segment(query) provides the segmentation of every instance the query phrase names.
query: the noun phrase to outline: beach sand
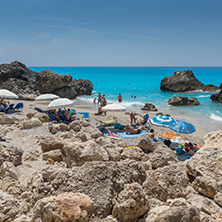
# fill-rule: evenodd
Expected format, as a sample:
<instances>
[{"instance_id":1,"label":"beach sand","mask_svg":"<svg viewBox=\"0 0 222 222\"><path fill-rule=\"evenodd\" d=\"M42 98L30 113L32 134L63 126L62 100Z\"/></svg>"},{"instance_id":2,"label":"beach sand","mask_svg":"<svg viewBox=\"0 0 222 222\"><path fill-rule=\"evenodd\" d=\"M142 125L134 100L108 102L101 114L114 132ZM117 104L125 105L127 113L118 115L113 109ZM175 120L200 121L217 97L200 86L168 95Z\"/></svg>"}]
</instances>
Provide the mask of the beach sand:
<instances>
[{"instance_id":1,"label":"beach sand","mask_svg":"<svg viewBox=\"0 0 222 222\"><path fill-rule=\"evenodd\" d=\"M107 112L107 115L95 115L93 114L97 113L98 106L98 104L88 103L84 103L77 99L74 103L73 107L69 107L74 109L78 112L88 112L90 116L90 122L98 127L102 121L111 119L115 118L117 122L122 124L125 125L129 123L130 123L130 118L129 111L123 112ZM25 105L21 113L16 113L17 118L21 117L26 114L30 112L38 112L33 109L36 107L38 107L44 110L48 110L48 103L38 103L34 101L20 100L10 100L10 103L18 104L16 103L21 102ZM197 131L191 134L179 134L182 136L187 137L190 142L198 143L199 144L203 144L203 140L204 136L208 133L207 128L202 128L195 125ZM154 126L149 123L149 120L146 124L150 127L148 128L153 128L155 131L155 136L157 137L161 134L165 132L175 132L167 128ZM142 109L139 113L144 114L148 113L150 117L151 118L155 116L158 112L154 112L142 111ZM77 114L77 117L81 119L83 118L83 114ZM113 126L109 128L112 132L113 127ZM185 118L184 121L186 121ZM169 114L171 113L166 113Z\"/></svg>"}]
</instances>

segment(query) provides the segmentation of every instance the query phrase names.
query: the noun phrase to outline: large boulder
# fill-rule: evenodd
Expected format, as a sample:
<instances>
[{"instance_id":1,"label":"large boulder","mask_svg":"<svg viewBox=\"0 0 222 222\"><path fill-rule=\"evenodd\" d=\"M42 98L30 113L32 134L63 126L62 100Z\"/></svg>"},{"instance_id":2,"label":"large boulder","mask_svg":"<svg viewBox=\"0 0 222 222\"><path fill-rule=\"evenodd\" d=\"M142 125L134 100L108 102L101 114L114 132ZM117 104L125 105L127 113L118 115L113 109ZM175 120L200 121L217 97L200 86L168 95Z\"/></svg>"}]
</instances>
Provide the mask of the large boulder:
<instances>
[{"instance_id":1,"label":"large boulder","mask_svg":"<svg viewBox=\"0 0 222 222\"><path fill-rule=\"evenodd\" d=\"M22 63L17 61L15 61L9 64L4 64L0 65L0 82L2 83L11 78L20 79L25 81L26 82L30 82L28 83L34 84L36 79L36 72L34 72L25 66L26 65Z\"/></svg>"},{"instance_id":2,"label":"large boulder","mask_svg":"<svg viewBox=\"0 0 222 222\"><path fill-rule=\"evenodd\" d=\"M39 95L45 93L53 93L58 95L62 97L70 98L74 98L79 95L90 95L93 88L93 84L88 80L75 80L77 79L72 80L72 75L63 75L57 74L49 70L44 70L39 73L34 72L26 67L25 65L19 62L15 61L10 64L4 64L0 65L0 88L4 88L9 90L15 93L22 99L29 99L33 100Z\"/></svg>"},{"instance_id":3,"label":"large boulder","mask_svg":"<svg viewBox=\"0 0 222 222\"><path fill-rule=\"evenodd\" d=\"M145 218L145 222L175 222L179 221L184 222L201 222L200 217L200 212L197 207L195 207L189 204L186 200L182 198L172 200L168 200L166 205L159 206L155 207L150 210L146 219Z\"/></svg>"},{"instance_id":4,"label":"large boulder","mask_svg":"<svg viewBox=\"0 0 222 222\"><path fill-rule=\"evenodd\" d=\"M38 201L35 206L34 209L34 221L50 221L65 222L69 221L78 222L84 222L89 221L90 218L93 212L93 202L87 195L79 193L74 193L70 192L68 193L64 193L57 196L53 196L44 198Z\"/></svg>"},{"instance_id":5,"label":"large boulder","mask_svg":"<svg viewBox=\"0 0 222 222\"><path fill-rule=\"evenodd\" d=\"M160 200L165 202L167 199L181 197L185 197L186 195L186 187L187 187L189 183L189 179L186 173L185 164L182 162L179 163L159 168L154 171L153 170L147 171L147 177L144 183L143 184L143 188L146 194L147 195L151 198L156 198Z\"/></svg>"},{"instance_id":6,"label":"large boulder","mask_svg":"<svg viewBox=\"0 0 222 222\"><path fill-rule=\"evenodd\" d=\"M96 216L105 217L108 215L110 215L113 207L113 197L115 196L123 190L125 184L129 184L135 182L142 184L144 181L146 176L144 167L141 162L132 161L110 162L95 162L86 162L84 165L71 168L61 168L57 166L53 165L47 167L37 174L34 175L30 183L31 186L34 191L34 195L32 201L34 203L42 198L53 195L58 195L64 192L75 192L83 193L89 196L94 202L95 211L94 212Z\"/></svg>"},{"instance_id":7,"label":"large boulder","mask_svg":"<svg viewBox=\"0 0 222 222\"><path fill-rule=\"evenodd\" d=\"M25 120L21 123L21 129L27 129L36 128L42 125L42 122L37 118L31 118L33 119Z\"/></svg>"},{"instance_id":8,"label":"large boulder","mask_svg":"<svg viewBox=\"0 0 222 222\"><path fill-rule=\"evenodd\" d=\"M201 89L206 91L210 90L214 91L218 90L218 87L214 86L215 87L205 87L205 85L196 78L191 70L186 70L182 71L179 71L175 72L173 76L169 76L164 78L161 82L160 90L164 91L179 92L183 92L197 90L201 90Z\"/></svg>"},{"instance_id":9,"label":"large boulder","mask_svg":"<svg viewBox=\"0 0 222 222\"><path fill-rule=\"evenodd\" d=\"M3 163L3 162L7 161L12 163L12 164L16 166L22 164L22 158L23 150L20 149L16 147L8 145L2 144L0 144L0 167Z\"/></svg>"},{"instance_id":10,"label":"large boulder","mask_svg":"<svg viewBox=\"0 0 222 222\"><path fill-rule=\"evenodd\" d=\"M4 113L0 113L0 124L12 124L16 122L17 121L19 120L14 116L10 116Z\"/></svg>"},{"instance_id":11,"label":"large boulder","mask_svg":"<svg viewBox=\"0 0 222 222\"><path fill-rule=\"evenodd\" d=\"M178 97L172 97L168 100L168 104L171 105L175 106L188 105L198 105L200 104L198 100L196 98L192 97L188 98L189 97L180 96L176 96Z\"/></svg>"},{"instance_id":12,"label":"large boulder","mask_svg":"<svg viewBox=\"0 0 222 222\"><path fill-rule=\"evenodd\" d=\"M44 70L39 73L37 73L36 77L36 81L35 88L41 92L42 93L54 93L57 89L62 88L68 85L72 80L72 76L70 75L60 75L53 72L49 70Z\"/></svg>"},{"instance_id":13,"label":"large boulder","mask_svg":"<svg viewBox=\"0 0 222 222\"><path fill-rule=\"evenodd\" d=\"M221 185L222 177L222 149L221 149L202 147L191 159L186 162L187 171L190 176L191 176L193 181L192 185L195 190L203 195L213 199L216 195L216 194L221 192L222 190L222 183Z\"/></svg>"},{"instance_id":14,"label":"large boulder","mask_svg":"<svg viewBox=\"0 0 222 222\"><path fill-rule=\"evenodd\" d=\"M13 222L16 216L20 214L22 211L21 212L21 207L19 201L13 197L13 196L6 193L1 190L0 191L0 221L11 222Z\"/></svg>"},{"instance_id":15,"label":"large boulder","mask_svg":"<svg viewBox=\"0 0 222 222\"><path fill-rule=\"evenodd\" d=\"M122 221L130 222L134 222L135 221L141 216L145 214L149 209L149 202L140 184L136 183L131 183L133 184L128 184L124 185L124 190L119 193L117 198L115 201L115 205L111 214L115 217L116 217Z\"/></svg>"},{"instance_id":16,"label":"large boulder","mask_svg":"<svg viewBox=\"0 0 222 222\"><path fill-rule=\"evenodd\" d=\"M211 100L215 102L222 103L222 82L220 85L220 89L221 89L219 93L215 94L212 94L210 98L211 98Z\"/></svg>"},{"instance_id":17,"label":"large boulder","mask_svg":"<svg viewBox=\"0 0 222 222\"><path fill-rule=\"evenodd\" d=\"M152 111L158 111L158 110L155 106L155 105L149 103L145 103L144 107L141 108L141 110Z\"/></svg>"},{"instance_id":18,"label":"large boulder","mask_svg":"<svg viewBox=\"0 0 222 222\"><path fill-rule=\"evenodd\" d=\"M93 141L88 141L84 143L80 142L75 142L69 145L67 145L63 147L63 151L65 156L65 161L69 167L77 166L81 166L82 165L86 162L97 161L109 161L109 155L106 150Z\"/></svg>"},{"instance_id":19,"label":"large boulder","mask_svg":"<svg viewBox=\"0 0 222 222\"><path fill-rule=\"evenodd\" d=\"M207 147L218 148L222 149L222 130L217 130L219 131L213 131L207 134L204 138L204 145Z\"/></svg>"}]
</instances>

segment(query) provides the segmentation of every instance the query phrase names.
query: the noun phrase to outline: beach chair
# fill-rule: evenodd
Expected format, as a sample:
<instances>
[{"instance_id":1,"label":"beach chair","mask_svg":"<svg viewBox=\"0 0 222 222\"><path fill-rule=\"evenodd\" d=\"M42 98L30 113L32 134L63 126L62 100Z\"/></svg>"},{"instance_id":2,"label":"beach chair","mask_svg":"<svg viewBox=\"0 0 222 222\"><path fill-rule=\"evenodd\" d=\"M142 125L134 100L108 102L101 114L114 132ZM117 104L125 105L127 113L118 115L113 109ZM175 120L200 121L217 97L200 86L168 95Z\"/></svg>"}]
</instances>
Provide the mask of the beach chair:
<instances>
[{"instance_id":1,"label":"beach chair","mask_svg":"<svg viewBox=\"0 0 222 222\"><path fill-rule=\"evenodd\" d=\"M18 103L13 109L13 110L17 110L17 111L22 108L23 108L23 103Z\"/></svg>"},{"instance_id":2,"label":"beach chair","mask_svg":"<svg viewBox=\"0 0 222 222\"><path fill-rule=\"evenodd\" d=\"M48 115L50 118L52 122L59 122L59 120L57 120L57 118L52 114L48 114Z\"/></svg>"},{"instance_id":3,"label":"beach chair","mask_svg":"<svg viewBox=\"0 0 222 222\"><path fill-rule=\"evenodd\" d=\"M83 115L82 118L83 119L90 120L89 113L87 112L76 112Z\"/></svg>"},{"instance_id":4,"label":"beach chair","mask_svg":"<svg viewBox=\"0 0 222 222\"><path fill-rule=\"evenodd\" d=\"M13 110L13 108L14 104L10 104L9 106L4 109L6 110L2 112L8 113Z\"/></svg>"},{"instance_id":5,"label":"beach chair","mask_svg":"<svg viewBox=\"0 0 222 222\"><path fill-rule=\"evenodd\" d=\"M36 107L34 109L39 112L42 113L48 113L48 110L41 110L40 108Z\"/></svg>"}]
</instances>

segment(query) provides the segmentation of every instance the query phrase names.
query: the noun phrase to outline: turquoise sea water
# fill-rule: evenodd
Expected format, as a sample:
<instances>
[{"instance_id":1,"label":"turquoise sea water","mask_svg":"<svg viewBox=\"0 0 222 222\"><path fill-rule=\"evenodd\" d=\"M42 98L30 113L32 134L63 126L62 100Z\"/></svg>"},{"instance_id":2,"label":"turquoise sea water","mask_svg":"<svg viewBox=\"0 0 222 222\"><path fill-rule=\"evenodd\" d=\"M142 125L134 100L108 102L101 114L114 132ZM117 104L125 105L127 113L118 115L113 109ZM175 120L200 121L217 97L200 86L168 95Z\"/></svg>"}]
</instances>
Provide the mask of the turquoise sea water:
<instances>
[{"instance_id":1,"label":"turquoise sea water","mask_svg":"<svg viewBox=\"0 0 222 222\"><path fill-rule=\"evenodd\" d=\"M163 78L167 76L172 76L174 72L189 69L191 69L196 77L205 84L212 84L219 86L222 81L222 67L145 67L29 67L34 71L38 72L42 70L47 69L59 74L71 74L74 79L88 79L94 84L93 95L80 97L79 99L91 103L98 93L105 94L109 103L117 102L118 93L121 93L123 97L123 105L126 106L128 111L139 110L146 103L152 103L157 107L160 112L169 113L177 119L183 119L195 123L202 127L207 127L211 130L222 128L222 104L218 104L211 101L210 98L211 93L199 91L184 93L176 93L162 92L160 89L160 83ZM181 107L173 107L168 105L167 102L171 96L180 96L180 95L189 97L194 96L200 101L201 105L197 106Z\"/></svg>"}]
</instances>

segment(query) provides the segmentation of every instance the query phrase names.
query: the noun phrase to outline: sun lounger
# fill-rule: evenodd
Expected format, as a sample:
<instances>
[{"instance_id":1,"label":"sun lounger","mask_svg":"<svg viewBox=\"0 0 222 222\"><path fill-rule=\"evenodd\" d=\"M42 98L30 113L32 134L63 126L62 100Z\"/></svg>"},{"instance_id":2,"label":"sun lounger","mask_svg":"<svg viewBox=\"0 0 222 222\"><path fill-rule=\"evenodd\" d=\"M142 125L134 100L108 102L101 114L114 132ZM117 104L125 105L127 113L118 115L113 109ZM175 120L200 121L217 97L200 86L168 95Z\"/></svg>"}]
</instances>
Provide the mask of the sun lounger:
<instances>
[{"instance_id":1,"label":"sun lounger","mask_svg":"<svg viewBox=\"0 0 222 222\"><path fill-rule=\"evenodd\" d=\"M35 110L41 113L48 113L48 110L41 110L40 108L36 107L35 106Z\"/></svg>"},{"instance_id":2,"label":"sun lounger","mask_svg":"<svg viewBox=\"0 0 222 222\"><path fill-rule=\"evenodd\" d=\"M50 116L51 121L58 122L60 121L52 114L48 114L49 118Z\"/></svg>"},{"instance_id":3,"label":"sun lounger","mask_svg":"<svg viewBox=\"0 0 222 222\"><path fill-rule=\"evenodd\" d=\"M16 110L20 110L19 109L23 108L23 103L19 103L12 109Z\"/></svg>"}]
</instances>

